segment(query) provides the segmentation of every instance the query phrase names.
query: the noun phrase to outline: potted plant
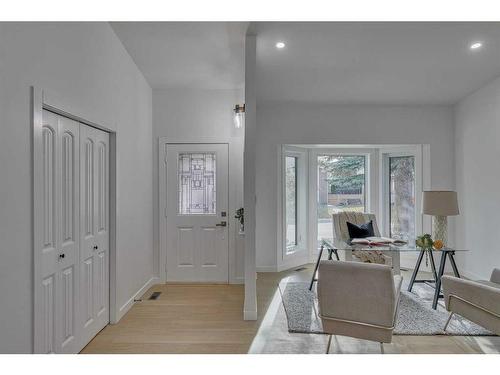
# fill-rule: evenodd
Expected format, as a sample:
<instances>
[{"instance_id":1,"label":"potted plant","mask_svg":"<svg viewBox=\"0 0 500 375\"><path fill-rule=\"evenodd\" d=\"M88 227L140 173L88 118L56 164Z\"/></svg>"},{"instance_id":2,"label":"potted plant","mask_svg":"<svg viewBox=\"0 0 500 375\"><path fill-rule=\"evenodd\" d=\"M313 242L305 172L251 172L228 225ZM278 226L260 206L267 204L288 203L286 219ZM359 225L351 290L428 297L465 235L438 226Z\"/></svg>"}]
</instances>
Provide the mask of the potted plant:
<instances>
[{"instance_id":1,"label":"potted plant","mask_svg":"<svg viewBox=\"0 0 500 375\"><path fill-rule=\"evenodd\" d=\"M235 218L239 220L240 226L240 233L244 233L244 208L242 207L237 210L236 209L236 213Z\"/></svg>"},{"instance_id":2,"label":"potted plant","mask_svg":"<svg viewBox=\"0 0 500 375\"><path fill-rule=\"evenodd\" d=\"M431 235L429 234L425 234L416 238L416 246L424 250L428 249L432 249L433 245L433 241Z\"/></svg>"},{"instance_id":3,"label":"potted plant","mask_svg":"<svg viewBox=\"0 0 500 375\"><path fill-rule=\"evenodd\" d=\"M432 250L434 243L430 234L425 234L417 237L416 242L416 246L422 249L423 250L427 250L432 251ZM426 266L428 266L428 251L425 251L426 261Z\"/></svg>"}]
</instances>

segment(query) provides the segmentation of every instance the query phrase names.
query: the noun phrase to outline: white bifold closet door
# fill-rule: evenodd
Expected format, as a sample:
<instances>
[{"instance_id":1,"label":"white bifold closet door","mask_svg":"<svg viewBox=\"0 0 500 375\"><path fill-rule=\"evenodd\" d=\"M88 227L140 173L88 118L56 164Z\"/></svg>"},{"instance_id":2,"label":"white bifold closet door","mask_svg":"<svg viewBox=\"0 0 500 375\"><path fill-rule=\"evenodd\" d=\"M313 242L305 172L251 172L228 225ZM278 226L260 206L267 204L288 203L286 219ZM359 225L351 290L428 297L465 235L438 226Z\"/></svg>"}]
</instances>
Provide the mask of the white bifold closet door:
<instances>
[{"instance_id":1,"label":"white bifold closet door","mask_svg":"<svg viewBox=\"0 0 500 375\"><path fill-rule=\"evenodd\" d=\"M109 196L109 134L88 126L81 125L80 130L80 257L80 281L82 325L82 340L86 344L102 329L109 323L109 212L108 208Z\"/></svg>"},{"instance_id":2,"label":"white bifold closet door","mask_svg":"<svg viewBox=\"0 0 500 375\"><path fill-rule=\"evenodd\" d=\"M39 254L35 259L35 353L78 353L109 321L109 297L108 247L109 239L108 183L109 149L108 134L57 114L44 110L41 142L42 186L43 198L39 205L43 218L40 226L42 231L42 243L36 244L35 249Z\"/></svg>"}]
</instances>

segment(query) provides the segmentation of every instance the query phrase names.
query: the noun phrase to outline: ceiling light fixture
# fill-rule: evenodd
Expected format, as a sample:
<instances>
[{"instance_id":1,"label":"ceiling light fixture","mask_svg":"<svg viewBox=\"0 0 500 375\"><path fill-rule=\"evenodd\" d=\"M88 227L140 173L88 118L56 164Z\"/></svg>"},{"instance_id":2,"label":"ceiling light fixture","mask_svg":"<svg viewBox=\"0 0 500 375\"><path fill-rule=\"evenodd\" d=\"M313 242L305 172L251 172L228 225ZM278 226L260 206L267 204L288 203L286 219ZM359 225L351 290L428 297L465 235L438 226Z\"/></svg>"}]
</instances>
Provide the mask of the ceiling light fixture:
<instances>
[{"instance_id":1,"label":"ceiling light fixture","mask_svg":"<svg viewBox=\"0 0 500 375\"><path fill-rule=\"evenodd\" d=\"M276 48L281 49L283 49L286 45L285 43L280 41L281 42L277 42L276 44Z\"/></svg>"},{"instance_id":2,"label":"ceiling light fixture","mask_svg":"<svg viewBox=\"0 0 500 375\"><path fill-rule=\"evenodd\" d=\"M482 42L475 42L470 45L470 49L473 50L481 48L483 44Z\"/></svg>"}]
</instances>

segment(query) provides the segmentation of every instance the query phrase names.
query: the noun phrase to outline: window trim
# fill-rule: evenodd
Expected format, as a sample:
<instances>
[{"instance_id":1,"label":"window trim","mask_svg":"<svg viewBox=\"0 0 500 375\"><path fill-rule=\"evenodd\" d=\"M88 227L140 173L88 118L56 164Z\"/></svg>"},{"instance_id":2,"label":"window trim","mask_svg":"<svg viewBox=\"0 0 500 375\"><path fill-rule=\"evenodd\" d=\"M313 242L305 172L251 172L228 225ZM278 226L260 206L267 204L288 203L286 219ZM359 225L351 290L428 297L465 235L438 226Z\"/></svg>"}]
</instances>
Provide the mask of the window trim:
<instances>
[{"instance_id":1,"label":"window trim","mask_svg":"<svg viewBox=\"0 0 500 375\"><path fill-rule=\"evenodd\" d=\"M326 147L322 148L316 148L310 149L309 164L309 191L314 192L313 194L309 194L309 219L308 232L310 235L308 244L309 252L309 262L315 262L317 257L317 239L318 235L317 218L317 211L318 207L316 194L318 188L317 157L323 155L340 155L365 156L366 160L365 165L365 210L378 216L378 206L376 205L378 190L378 173L372 173L378 170L378 149L371 147L361 148L363 147L354 147L350 148L344 147Z\"/></svg>"},{"instance_id":2,"label":"window trim","mask_svg":"<svg viewBox=\"0 0 500 375\"><path fill-rule=\"evenodd\" d=\"M317 258L317 177L317 156L327 154L366 155L368 159L365 173L366 211L375 214L378 219L378 223L381 234L385 236L386 220L387 215L384 211L384 153L412 152L416 153L416 165L419 164L421 180L420 188L416 185L417 198L416 207L416 215L420 214L421 195L417 192L431 189L430 156L430 144L358 144L354 145L340 144L319 145L315 144L279 144L276 149L277 161L277 222L277 262L276 270L279 271L291 268L309 262L315 262ZM287 256L283 249L283 179L282 172L283 156L286 151L298 152L305 158L306 162L306 215L307 219L305 233L307 240L304 251L297 251ZM431 216L422 215L422 233L431 233Z\"/></svg>"},{"instance_id":3,"label":"window trim","mask_svg":"<svg viewBox=\"0 0 500 375\"><path fill-rule=\"evenodd\" d=\"M381 167L379 174L381 178L381 186L379 200L381 218L380 229L384 236L389 236L390 232L390 185L389 163L391 157L396 157L413 156L415 163L415 228L416 234L421 233L423 229L423 215L420 214L421 200L421 193L424 188L423 180L422 155L422 149L418 146L403 146L392 148L385 148L380 150Z\"/></svg>"},{"instance_id":4,"label":"window trim","mask_svg":"<svg viewBox=\"0 0 500 375\"><path fill-rule=\"evenodd\" d=\"M417 211L418 203L417 205L418 197L417 188L418 183L417 162L415 155L400 155L386 154L384 160L385 164L384 175L383 177L386 188L384 192L384 198L386 201L386 210L385 215L387 215L386 221L388 221L387 230L388 236L392 238L393 236L391 225L392 220L391 197L391 184L392 180L391 175L391 160L399 158L413 158L414 179L413 180L413 193L415 201L414 206L414 226L415 232L410 238L415 238L418 232L418 216Z\"/></svg>"},{"instance_id":5,"label":"window trim","mask_svg":"<svg viewBox=\"0 0 500 375\"><path fill-rule=\"evenodd\" d=\"M280 271L289 268L307 263L308 259L307 247L308 243L308 182L308 158L309 152L307 148L298 147L285 145L281 145L279 155L278 166L279 170L278 177L278 227L277 246L278 250L277 259L277 270ZM292 248L287 247L286 240L286 174L285 176L286 157L295 157L297 161L296 184L296 198L297 202L296 211L296 229L297 245Z\"/></svg>"},{"instance_id":6,"label":"window trim","mask_svg":"<svg viewBox=\"0 0 500 375\"><path fill-rule=\"evenodd\" d=\"M380 166L379 174L381 178L380 183L380 193L378 198L379 210L381 219L379 228L382 235L388 236L390 231L390 217L389 212L390 208L389 195L389 157L408 156L415 156L415 189L416 193L415 210L415 230L417 235L424 233L431 233L431 216L421 214L421 207L422 191L430 189L431 174L430 167L430 146L427 144L418 144L416 145L397 145L380 148L379 152ZM412 267L415 263L418 253L402 253L400 257L401 267ZM431 270L426 267L425 270Z\"/></svg>"},{"instance_id":7,"label":"window trim","mask_svg":"<svg viewBox=\"0 0 500 375\"><path fill-rule=\"evenodd\" d=\"M299 237L300 237L298 228L299 218L299 176L299 156L290 154L291 153L285 153L284 158L284 180L283 182L284 186L283 215L285 228L284 229L285 250L287 254L294 251L299 245ZM294 236L294 243L293 247L288 247L288 238L287 221L288 217L287 212L287 184L286 186L287 173L286 169L288 168L287 159L294 159L295 179L295 191L294 202L295 210L294 214L295 218L295 224L296 226ZM293 249L290 251L288 250Z\"/></svg>"}]
</instances>

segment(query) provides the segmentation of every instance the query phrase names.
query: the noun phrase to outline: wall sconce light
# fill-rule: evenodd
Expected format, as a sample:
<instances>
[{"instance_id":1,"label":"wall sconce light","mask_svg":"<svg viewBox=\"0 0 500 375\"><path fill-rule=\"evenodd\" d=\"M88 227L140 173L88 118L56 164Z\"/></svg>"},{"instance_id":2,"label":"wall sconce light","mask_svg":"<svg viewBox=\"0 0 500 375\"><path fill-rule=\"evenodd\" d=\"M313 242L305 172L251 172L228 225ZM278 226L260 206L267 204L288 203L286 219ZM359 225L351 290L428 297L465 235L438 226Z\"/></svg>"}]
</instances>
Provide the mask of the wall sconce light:
<instances>
[{"instance_id":1,"label":"wall sconce light","mask_svg":"<svg viewBox=\"0 0 500 375\"><path fill-rule=\"evenodd\" d=\"M238 129L243 127L244 126L245 114L245 104L239 105L238 103L233 110L234 112L234 127Z\"/></svg>"}]
</instances>

